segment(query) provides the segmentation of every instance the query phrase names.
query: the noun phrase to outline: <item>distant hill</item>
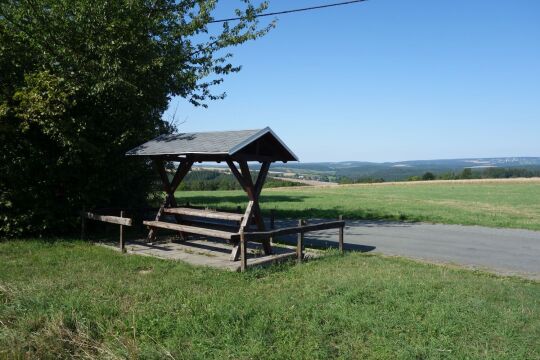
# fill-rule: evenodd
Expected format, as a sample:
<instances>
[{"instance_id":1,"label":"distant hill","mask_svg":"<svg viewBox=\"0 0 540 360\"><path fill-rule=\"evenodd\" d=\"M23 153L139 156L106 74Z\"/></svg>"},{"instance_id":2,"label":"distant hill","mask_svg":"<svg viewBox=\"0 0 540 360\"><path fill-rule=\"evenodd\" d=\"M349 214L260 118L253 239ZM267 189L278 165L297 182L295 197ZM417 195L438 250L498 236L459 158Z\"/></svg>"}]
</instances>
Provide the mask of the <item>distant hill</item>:
<instances>
[{"instance_id":1,"label":"distant hill","mask_svg":"<svg viewBox=\"0 0 540 360\"><path fill-rule=\"evenodd\" d=\"M467 168L478 170L489 168L521 168L531 170L540 170L540 157L511 157L507 158L482 158L460 159L422 160L377 163L356 161L334 162L302 163L272 164L271 172L282 172L284 176L293 173L307 178L311 177L330 180L331 181L341 177L346 177L354 179L368 178L375 179L383 179L387 181L395 181L404 180L413 176L420 176L426 172L431 172L435 174L441 174L451 172L458 173Z\"/></svg>"}]
</instances>

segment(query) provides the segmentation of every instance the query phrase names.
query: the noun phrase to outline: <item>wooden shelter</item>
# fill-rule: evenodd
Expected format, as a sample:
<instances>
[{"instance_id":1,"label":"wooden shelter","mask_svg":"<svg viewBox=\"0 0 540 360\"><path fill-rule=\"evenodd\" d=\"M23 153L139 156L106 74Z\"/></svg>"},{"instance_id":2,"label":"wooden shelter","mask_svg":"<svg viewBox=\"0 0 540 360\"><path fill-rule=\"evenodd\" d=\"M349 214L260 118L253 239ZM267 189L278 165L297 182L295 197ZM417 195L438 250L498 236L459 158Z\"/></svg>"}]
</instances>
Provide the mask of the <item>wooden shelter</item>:
<instances>
[{"instance_id":1,"label":"wooden shelter","mask_svg":"<svg viewBox=\"0 0 540 360\"><path fill-rule=\"evenodd\" d=\"M256 130L186 133L160 136L127 152L127 156L146 156L152 160L160 176L166 196L164 203L160 208L154 221L144 221L149 228L148 240L152 242L158 229L177 230L181 234L195 234L229 240L233 245L231 260L238 260L240 253L240 233L248 232L251 225L255 225L258 231L264 231L265 227L259 204L259 197L272 162L299 161L296 156L270 128ZM174 193L195 162L225 162L247 195L248 202L245 212L241 214L184 207L178 207ZM172 181L167 175L165 165L167 161L180 162ZM257 179L253 181L248 162L257 162L261 163ZM265 254L270 255L272 251L269 236L261 239ZM165 215L171 215L175 222L165 221ZM217 220L221 223L204 222L199 219ZM233 224L223 224L230 221Z\"/></svg>"}]
</instances>

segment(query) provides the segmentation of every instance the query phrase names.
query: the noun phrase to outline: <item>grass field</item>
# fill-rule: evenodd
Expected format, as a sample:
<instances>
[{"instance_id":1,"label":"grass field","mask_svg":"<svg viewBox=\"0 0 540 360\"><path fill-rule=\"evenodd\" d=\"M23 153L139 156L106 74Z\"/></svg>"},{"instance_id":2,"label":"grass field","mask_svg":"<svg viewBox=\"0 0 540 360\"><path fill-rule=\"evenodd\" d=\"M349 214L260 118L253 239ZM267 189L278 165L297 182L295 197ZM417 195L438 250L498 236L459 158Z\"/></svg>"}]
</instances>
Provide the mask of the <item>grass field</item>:
<instances>
[{"instance_id":1,"label":"grass field","mask_svg":"<svg viewBox=\"0 0 540 360\"><path fill-rule=\"evenodd\" d=\"M261 197L262 210L267 213L271 209L276 209L278 216L297 218L335 218L340 214L351 219L380 219L401 220L516 228L540 230L540 179L518 181L499 181L495 180L479 181L427 182L380 184L352 185L333 187L309 187L270 189L263 190ZM242 191L218 191L214 192L177 192L176 195L180 203L188 199L189 203L234 210L237 205L245 206L246 198Z\"/></svg>"},{"instance_id":2,"label":"grass field","mask_svg":"<svg viewBox=\"0 0 540 360\"><path fill-rule=\"evenodd\" d=\"M244 274L192 267L183 263L136 256L126 256L112 250L79 242L12 241L0 243L0 358L65 358L224 359L285 359L369 358L400 359L452 359L473 358L496 359L539 359L540 353L540 283L412 262L407 260L355 253L332 255L297 266L287 264Z\"/></svg>"}]
</instances>

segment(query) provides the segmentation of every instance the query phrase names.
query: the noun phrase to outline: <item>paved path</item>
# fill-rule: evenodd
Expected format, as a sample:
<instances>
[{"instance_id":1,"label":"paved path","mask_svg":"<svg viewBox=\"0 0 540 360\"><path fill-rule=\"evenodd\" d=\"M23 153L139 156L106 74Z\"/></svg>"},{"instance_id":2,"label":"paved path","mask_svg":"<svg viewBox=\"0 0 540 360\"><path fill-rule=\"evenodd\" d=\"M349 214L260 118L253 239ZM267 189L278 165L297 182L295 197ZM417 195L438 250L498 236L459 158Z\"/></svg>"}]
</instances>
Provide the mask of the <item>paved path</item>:
<instances>
[{"instance_id":1,"label":"paved path","mask_svg":"<svg viewBox=\"0 0 540 360\"><path fill-rule=\"evenodd\" d=\"M517 275L540 280L540 232L536 231L509 229L498 229L475 226L470 226L378 221L347 221L347 226L345 232L345 241L350 249L361 251L370 251L387 255L395 255L435 262L450 263L504 274ZM330 230L323 232L306 234L306 243L336 245L331 243L337 241L336 230ZM289 221L279 221L278 227L294 224ZM287 240L294 241L294 237Z\"/></svg>"}]
</instances>

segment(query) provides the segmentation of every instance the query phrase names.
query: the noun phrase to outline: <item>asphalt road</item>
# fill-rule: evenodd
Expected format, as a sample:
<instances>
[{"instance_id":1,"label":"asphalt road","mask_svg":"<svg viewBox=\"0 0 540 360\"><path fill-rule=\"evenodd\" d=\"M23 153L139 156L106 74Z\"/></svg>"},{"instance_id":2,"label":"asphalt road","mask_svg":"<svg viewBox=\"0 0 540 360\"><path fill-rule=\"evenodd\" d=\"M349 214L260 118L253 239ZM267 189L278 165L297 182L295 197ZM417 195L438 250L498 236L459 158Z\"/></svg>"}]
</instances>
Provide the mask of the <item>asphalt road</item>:
<instances>
[{"instance_id":1,"label":"asphalt road","mask_svg":"<svg viewBox=\"0 0 540 360\"><path fill-rule=\"evenodd\" d=\"M518 275L533 279L540 280L540 231L491 228L472 226L414 223L407 223L380 221L347 221L345 232L345 238L346 248L358 251L379 253L387 255L394 255L438 263L448 263L508 275ZM306 234L306 244L335 246L337 241L337 229ZM295 224L291 221L280 221L276 224L280 227ZM295 242L294 238L289 237L286 241Z\"/></svg>"}]
</instances>

